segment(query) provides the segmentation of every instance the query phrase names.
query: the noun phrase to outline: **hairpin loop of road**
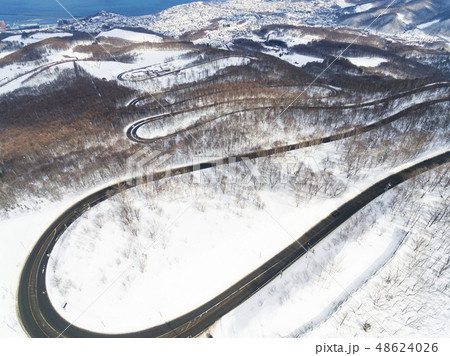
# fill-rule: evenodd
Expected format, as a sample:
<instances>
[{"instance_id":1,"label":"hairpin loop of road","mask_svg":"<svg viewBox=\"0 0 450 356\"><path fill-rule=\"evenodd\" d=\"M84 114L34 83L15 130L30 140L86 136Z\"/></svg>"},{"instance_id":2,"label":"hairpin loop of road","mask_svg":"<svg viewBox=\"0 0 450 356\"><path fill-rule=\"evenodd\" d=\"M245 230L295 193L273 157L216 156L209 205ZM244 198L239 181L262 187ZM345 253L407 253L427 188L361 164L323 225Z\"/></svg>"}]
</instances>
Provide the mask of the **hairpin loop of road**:
<instances>
[{"instance_id":1,"label":"hairpin loop of road","mask_svg":"<svg viewBox=\"0 0 450 356\"><path fill-rule=\"evenodd\" d=\"M52 305L46 291L45 271L53 248L58 240L69 226L88 209L121 192L136 186L165 178L207 169L236 162L270 156L294 150L335 141L365 133L393 122L422 108L439 103L450 101L450 97L425 101L411 106L371 124L321 138L250 152L231 157L226 157L155 172L148 175L136 176L96 191L78 202L60 215L40 237L27 259L20 278L17 299L17 313L22 326L29 336L35 337L191 337L199 335L221 317L236 307L258 291L306 253L335 229L378 196L408 179L450 161L450 151L431 157L402 170L379 181L341 206L272 258L229 288L211 300L186 314L158 326L135 332L116 334L97 333L77 327L58 314ZM432 84L377 101L381 102L435 88L449 88L450 82ZM128 126L127 135L131 140L143 143L152 142L138 137L136 127L148 117ZM372 102L359 105L374 105Z\"/></svg>"}]
</instances>

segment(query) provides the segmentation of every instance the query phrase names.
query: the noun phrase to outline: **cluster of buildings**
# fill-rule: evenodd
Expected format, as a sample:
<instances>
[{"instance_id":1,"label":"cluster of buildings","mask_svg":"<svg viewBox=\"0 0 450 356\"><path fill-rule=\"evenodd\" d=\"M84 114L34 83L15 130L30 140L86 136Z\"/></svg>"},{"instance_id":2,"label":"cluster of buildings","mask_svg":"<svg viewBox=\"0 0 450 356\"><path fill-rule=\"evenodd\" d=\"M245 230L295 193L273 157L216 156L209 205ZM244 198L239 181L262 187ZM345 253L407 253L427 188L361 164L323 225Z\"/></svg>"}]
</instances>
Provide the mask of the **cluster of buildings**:
<instances>
[{"instance_id":1,"label":"cluster of buildings","mask_svg":"<svg viewBox=\"0 0 450 356\"><path fill-rule=\"evenodd\" d=\"M76 24L77 20L75 19L59 19L57 22L59 27L67 26L68 25L72 25Z\"/></svg>"},{"instance_id":2,"label":"cluster of buildings","mask_svg":"<svg viewBox=\"0 0 450 356\"><path fill-rule=\"evenodd\" d=\"M21 25L17 25L11 26L6 24L5 21L1 20L0 23L0 32L9 31L29 30L38 29L40 28L40 25L36 23L25 24Z\"/></svg>"}]
</instances>

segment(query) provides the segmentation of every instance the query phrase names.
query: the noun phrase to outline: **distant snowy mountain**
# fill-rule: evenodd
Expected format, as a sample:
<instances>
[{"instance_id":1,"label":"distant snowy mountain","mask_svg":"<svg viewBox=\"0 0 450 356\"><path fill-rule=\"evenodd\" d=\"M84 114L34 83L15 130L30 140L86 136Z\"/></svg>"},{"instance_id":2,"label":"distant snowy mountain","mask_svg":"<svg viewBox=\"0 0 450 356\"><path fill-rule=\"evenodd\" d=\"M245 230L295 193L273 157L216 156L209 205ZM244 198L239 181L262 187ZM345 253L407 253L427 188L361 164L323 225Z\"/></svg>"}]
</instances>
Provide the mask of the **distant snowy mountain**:
<instances>
[{"instance_id":1,"label":"distant snowy mountain","mask_svg":"<svg viewBox=\"0 0 450 356\"><path fill-rule=\"evenodd\" d=\"M446 37L450 36L449 32L450 4L449 0L396 0L398 1L386 0L370 1L364 0L360 1L350 0L343 5L341 0L335 2L341 5L343 12L338 21L339 24L346 26L364 28L368 26L379 31L390 33L400 33L413 30L418 29L425 33L435 35Z\"/></svg>"}]
</instances>

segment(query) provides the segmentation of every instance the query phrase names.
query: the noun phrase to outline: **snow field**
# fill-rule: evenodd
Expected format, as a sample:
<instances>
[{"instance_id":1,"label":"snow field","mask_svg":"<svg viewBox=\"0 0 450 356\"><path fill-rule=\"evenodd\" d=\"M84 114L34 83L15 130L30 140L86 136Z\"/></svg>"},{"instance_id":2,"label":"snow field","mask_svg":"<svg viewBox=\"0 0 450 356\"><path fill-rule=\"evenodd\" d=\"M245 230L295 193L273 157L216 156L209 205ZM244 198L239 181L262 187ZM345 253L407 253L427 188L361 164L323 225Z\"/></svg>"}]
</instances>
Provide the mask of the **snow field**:
<instances>
[{"instance_id":1,"label":"snow field","mask_svg":"<svg viewBox=\"0 0 450 356\"><path fill-rule=\"evenodd\" d=\"M448 285L449 274L448 269L450 247L447 228L449 221L446 211L449 201L448 189L445 189L445 182L436 183L445 172L445 166L440 172L435 170L424 174L394 190L391 208L386 215L388 224L401 226L407 235L394 257L363 285L334 315L308 335L312 337L329 337L337 334L344 337L443 337L449 334L449 309L437 307L448 304L448 296L445 292ZM431 183L427 184L429 178Z\"/></svg>"},{"instance_id":2,"label":"snow field","mask_svg":"<svg viewBox=\"0 0 450 356\"><path fill-rule=\"evenodd\" d=\"M97 36L98 38L102 37L106 37L119 38L135 42L162 42L162 38L159 36L151 34L137 32L124 30L120 29L113 29L113 30L102 32Z\"/></svg>"},{"instance_id":3,"label":"snow field","mask_svg":"<svg viewBox=\"0 0 450 356\"><path fill-rule=\"evenodd\" d=\"M366 67L376 67L380 65L382 63L387 62L387 60L383 58L379 57L346 57L351 63L357 66Z\"/></svg>"},{"instance_id":4,"label":"snow field","mask_svg":"<svg viewBox=\"0 0 450 356\"><path fill-rule=\"evenodd\" d=\"M22 35L16 35L8 37L1 41L6 42L17 42L22 43L25 45L27 45L39 42L46 39L58 37L62 38L63 37L70 37L73 35L70 33L57 33L59 32L52 33L48 33L39 32L32 34L27 37L22 37Z\"/></svg>"},{"instance_id":5,"label":"snow field","mask_svg":"<svg viewBox=\"0 0 450 356\"><path fill-rule=\"evenodd\" d=\"M90 330L113 333L137 330L160 324L191 310L215 296L264 262L341 204L386 174L382 169L372 171L366 180L351 184L349 191L334 199L313 198L308 204L296 205L291 193L283 189L277 191L263 190L252 193L251 189L244 194L234 184L222 194L215 184L193 185L189 176L170 178L167 188L162 182L159 191L168 193L155 194L155 190L147 187L135 188L95 207L70 227L65 236L59 240L53 252L47 275L49 295L54 306L67 320ZM402 235L400 229L382 236L380 231L370 234L354 245L345 249L353 254L362 254L361 241L369 245L374 255L354 262L361 266L365 263L365 272L344 264L345 257L337 258L338 276L348 289L356 288L393 253ZM249 322L233 324L237 335L263 336L259 333L264 329L264 337L274 329L261 321L258 315L256 323L266 327L245 329ZM343 300L342 290L335 287L319 305L330 312L336 303ZM276 324L279 333L288 333L298 328L300 320L293 320L292 323ZM308 151L318 159L333 147L324 147L295 154L304 159ZM211 172L203 172L205 181L217 179ZM326 252L319 260L322 266L331 256ZM342 249L337 242L330 245L331 255L335 256L334 245ZM310 313L311 320L303 320L304 325L319 316ZM231 336L225 326L221 333ZM225 173L219 168L219 178ZM66 309L61 307L67 302Z\"/></svg>"},{"instance_id":6,"label":"snow field","mask_svg":"<svg viewBox=\"0 0 450 356\"><path fill-rule=\"evenodd\" d=\"M445 242L445 234L442 230L448 221L444 219L431 231L424 230L424 221L430 222L429 217L436 212L442 213L443 206L448 205L448 194L442 197L443 185L431 192L427 188L422 195L415 183L409 181L378 198L333 232L323 241L267 286L220 320L207 331L217 337L303 337L327 338L339 336L352 337L408 337L414 336L438 337L448 334L448 310L431 311L438 305L446 304L444 291L448 272L436 282L436 277L430 279L430 270L442 273L448 261L449 244ZM417 195L410 201L401 200L399 192L406 191ZM443 172L437 173L433 171L420 176L435 176L437 180ZM416 251L425 240L432 244ZM389 280L393 275L398 277L390 287ZM412 275L407 266L417 267ZM428 262L422 267L417 261ZM440 238L433 238L434 230ZM407 282L402 284L402 278L408 278ZM431 284L433 293L428 292Z\"/></svg>"}]
</instances>

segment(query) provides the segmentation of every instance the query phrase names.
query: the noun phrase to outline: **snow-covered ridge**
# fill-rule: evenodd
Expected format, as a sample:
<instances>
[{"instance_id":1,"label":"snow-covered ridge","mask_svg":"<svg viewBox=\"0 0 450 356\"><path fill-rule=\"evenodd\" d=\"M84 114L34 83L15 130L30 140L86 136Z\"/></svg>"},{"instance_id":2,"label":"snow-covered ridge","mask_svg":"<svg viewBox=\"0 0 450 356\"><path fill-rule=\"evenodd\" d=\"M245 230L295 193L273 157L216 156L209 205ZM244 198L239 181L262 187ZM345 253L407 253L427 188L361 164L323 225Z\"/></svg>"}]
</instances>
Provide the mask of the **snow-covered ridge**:
<instances>
[{"instance_id":1,"label":"snow-covered ridge","mask_svg":"<svg viewBox=\"0 0 450 356\"><path fill-rule=\"evenodd\" d=\"M16 35L8 37L2 40L4 42L17 42L22 43L26 45L32 44L46 39L58 37L69 37L73 34L64 32L64 33L59 32L55 33L38 32L33 34L29 36Z\"/></svg>"},{"instance_id":2,"label":"snow-covered ridge","mask_svg":"<svg viewBox=\"0 0 450 356\"><path fill-rule=\"evenodd\" d=\"M363 12L364 12L374 7L374 5L370 3L365 3L367 4L364 4L356 6L355 11L356 13Z\"/></svg>"},{"instance_id":3,"label":"snow-covered ridge","mask_svg":"<svg viewBox=\"0 0 450 356\"><path fill-rule=\"evenodd\" d=\"M102 32L96 38L102 37L113 38L119 38L135 42L161 42L162 38L156 35L138 32L132 31L128 31L120 29L113 29L113 30Z\"/></svg>"},{"instance_id":4,"label":"snow-covered ridge","mask_svg":"<svg viewBox=\"0 0 450 356\"><path fill-rule=\"evenodd\" d=\"M382 63L386 62L388 61L384 58L378 57L346 57L353 65L365 67L376 67Z\"/></svg>"},{"instance_id":5,"label":"snow-covered ridge","mask_svg":"<svg viewBox=\"0 0 450 356\"><path fill-rule=\"evenodd\" d=\"M428 27L439 22L439 19L437 19L435 20L421 24L417 26L419 29L423 29Z\"/></svg>"}]
</instances>

